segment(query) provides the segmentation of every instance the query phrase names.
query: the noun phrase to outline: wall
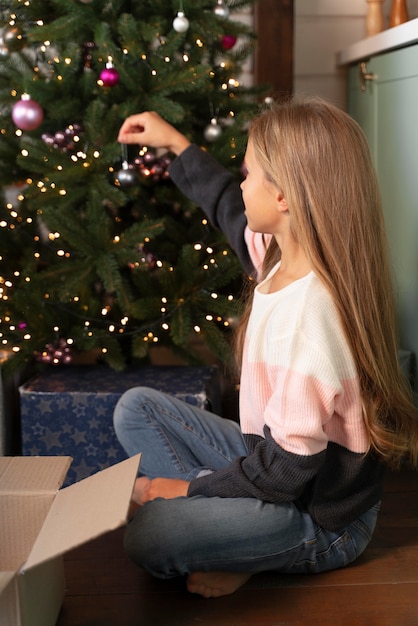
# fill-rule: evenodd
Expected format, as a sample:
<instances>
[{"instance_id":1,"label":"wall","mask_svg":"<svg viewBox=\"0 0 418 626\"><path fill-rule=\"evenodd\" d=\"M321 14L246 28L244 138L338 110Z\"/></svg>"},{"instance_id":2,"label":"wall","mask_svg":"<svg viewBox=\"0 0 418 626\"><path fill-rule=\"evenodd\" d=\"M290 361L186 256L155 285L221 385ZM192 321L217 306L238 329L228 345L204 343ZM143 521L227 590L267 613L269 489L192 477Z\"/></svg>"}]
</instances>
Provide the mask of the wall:
<instances>
[{"instance_id":1,"label":"wall","mask_svg":"<svg viewBox=\"0 0 418 626\"><path fill-rule=\"evenodd\" d=\"M294 90L296 94L315 94L328 99L342 107L346 107L346 70L336 66L336 55L338 51L366 37L365 26L368 7L367 0L295 0L295 39L294 62ZM410 19L418 17L418 0L406 0ZM383 5L386 26L388 26L392 0L384 0Z\"/></svg>"},{"instance_id":2,"label":"wall","mask_svg":"<svg viewBox=\"0 0 418 626\"><path fill-rule=\"evenodd\" d=\"M243 86L250 87L254 85L253 62L253 57L251 54L243 64L240 76L238 77L240 82ZM254 29L254 17L253 6L248 6L239 10L235 10L231 15L231 18L244 23L252 29Z\"/></svg>"}]
</instances>

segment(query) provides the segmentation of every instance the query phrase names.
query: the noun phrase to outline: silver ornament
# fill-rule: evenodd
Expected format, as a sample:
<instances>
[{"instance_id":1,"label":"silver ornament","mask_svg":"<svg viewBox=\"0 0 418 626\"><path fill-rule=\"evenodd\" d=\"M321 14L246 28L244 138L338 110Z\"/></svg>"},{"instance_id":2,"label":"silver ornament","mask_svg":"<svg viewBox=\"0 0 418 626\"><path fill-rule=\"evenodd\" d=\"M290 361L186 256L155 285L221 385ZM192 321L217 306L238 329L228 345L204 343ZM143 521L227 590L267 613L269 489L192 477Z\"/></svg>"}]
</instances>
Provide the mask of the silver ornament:
<instances>
[{"instance_id":1,"label":"silver ornament","mask_svg":"<svg viewBox=\"0 0 418 626\"><path fill-rule=\"evenodd\" d=\"M18 52L22 50L26 45L26 36L22 29L18 26L8 26L3 29L2 38L2 45L6 47L9 52Z\"/></svg>"},{"instance_id":2,"label":"silver ornament","mask_svg":"<svg viewBox=\"0 0 418 626\"><path fill-rule=\"evenodd\" d=\"M229 7L225 5L223 0L217 0L217 4L214 9L214 11L215 15L221 18L226 19L229 17L230 12Z\"/></svg>"},{"instance_id":3,"label":"silver ornament","mask_svg":"<svg viewBox=\"0 0 418 626\"><path fill-rule=\"evenodd\" d=\"M205 139L209 142L213 142L220 138L222 134L222 128L217 122L216 118L212 118L210 124L206 127L204 131L204 135Z\"/></svg>"},{"instance_id":4,"label":"silver ornament","mask_svg":"<svg viewBox=\"0 0 418 626\"><path fill-rule=\"evenodd\" d=\"M189 22L182 11L179 11L176 17L173 22L173 27L176 32L182 33L187 31L189 27Z\"/></svg>"},{"instance_id":5,"label":"silver ornament","mask_svg":"<svg viewBox=\"0 0 418 626\"><path fill-rule=\"evenodd\" d=\"M129 165L127 161L122 162L122 169L118 171L115 175L114 180L115 180L115 184L123 188L133 187L137 182L137 174L135 170Z\"/></svg>"}]
</instances>

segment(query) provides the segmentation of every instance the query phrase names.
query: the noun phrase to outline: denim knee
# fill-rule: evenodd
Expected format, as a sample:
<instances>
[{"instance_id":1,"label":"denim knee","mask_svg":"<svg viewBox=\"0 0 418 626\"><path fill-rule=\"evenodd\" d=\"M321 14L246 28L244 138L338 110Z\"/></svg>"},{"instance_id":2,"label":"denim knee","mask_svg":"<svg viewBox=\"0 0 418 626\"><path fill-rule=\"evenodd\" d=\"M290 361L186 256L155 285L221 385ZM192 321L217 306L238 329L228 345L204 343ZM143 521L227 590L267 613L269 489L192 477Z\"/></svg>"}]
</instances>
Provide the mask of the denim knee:
<instances>
[{"instance_id":1,"label":"denim knee","mask_svg":"<svg viewBox=\"0 0 418 626\"><path fill-rule=\"evenodd\" d=\"M113 415L113 424L116 436L123 447L127 450L129 455L136 453L130 450L130 445L132 434L135 430L141 417L141 412L144 405L148 399L152 399L159 392L153 389L145 387L135 387L129 389L122 394L115 407Z\"/></svg>"},{"instance_id":2,"label":"denim knee","mask_svg":"<svg viewBox=\"0 0 418 626\"><path fill-rule=\"evenodd\" d=\"M169 530L164 522L166 516L164 513L164 499L158 499L142 506L136 513L134 517L128 524L125 531L124 540L124 547L127 554L134 563L143 568L155 577L162 578L174 577L179 575L178 568L170 568L170 560L169 551L167 548L167 541L170 536Z\"/></svg>"}]
</instances>

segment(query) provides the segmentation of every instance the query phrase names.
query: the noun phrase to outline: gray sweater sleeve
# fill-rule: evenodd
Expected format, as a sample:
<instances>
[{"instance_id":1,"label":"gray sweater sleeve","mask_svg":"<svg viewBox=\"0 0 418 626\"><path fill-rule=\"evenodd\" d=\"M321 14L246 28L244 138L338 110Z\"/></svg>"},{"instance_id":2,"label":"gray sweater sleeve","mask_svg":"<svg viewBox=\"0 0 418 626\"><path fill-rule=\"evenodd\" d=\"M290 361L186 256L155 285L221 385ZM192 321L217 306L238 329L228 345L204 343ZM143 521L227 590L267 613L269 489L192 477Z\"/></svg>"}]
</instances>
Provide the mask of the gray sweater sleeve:
<instances>
[{"instance_id":1,"label":"gray sweater sleeve","mask_svg":"<svg viewBox=\"0 0 418 626\"><path fill-rule=\"evenodd\" d=\"M226 236L230 245L237 255L245 271L249 274L253 273L254 269L244 238L244 231L247 223L244 211L242 196L239 184L232 174L216 161L211 155L192 144L170 164L169 171L171 179L183 194L199 206L204 212L213 226L222 230Z\"/></svg>"},{"instance_id":2,"label":"gray sweater sleeve","mask_svg":"<svg viewBox=\"0 0 418 626\"><path fill-rule=\"evenodd\" d=\"M255 498L265 502L295 502L310 514L315 521L323 527L337 532L359 517L378 502L382 496L382 484L385 472L384 465L371 454L354 453L337 444L331 442L326 450L311 456L299 456L286 451L275 442L267 428L265 432L266 438L260 441L248 456L236 458L225 468L192 480L189 485L188 496L203 495L207 497L246 498Z\"/></svg>"},{"instance_id":3,"label":"gray sweater sleeve","mask_svg":"<svg viewBox=\"0 0 418 626\"><path fill-rule=\"evenodd\" d=\"M192 480L189 485L188 496L198 495L228 497L234 498L241 497L252 497L268 502L286 502L298 500L307 484L314 478L325 459L325 451L310 457L297 456L282 449L273 439L267 426L265 430L266 438L260 439L254 450L245 457L240 457L235 459L223 469Z\"/></svg>"}]
</instances>

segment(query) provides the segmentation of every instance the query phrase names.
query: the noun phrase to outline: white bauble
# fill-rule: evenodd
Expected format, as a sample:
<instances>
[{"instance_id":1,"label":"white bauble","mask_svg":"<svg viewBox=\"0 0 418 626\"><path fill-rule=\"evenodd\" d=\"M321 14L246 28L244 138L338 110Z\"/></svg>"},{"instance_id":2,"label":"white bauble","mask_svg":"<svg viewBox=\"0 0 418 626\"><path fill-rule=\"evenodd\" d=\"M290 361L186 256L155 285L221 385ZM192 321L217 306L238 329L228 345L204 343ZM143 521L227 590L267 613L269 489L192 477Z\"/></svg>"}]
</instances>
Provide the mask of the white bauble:
<instances>
[{"instance_id":1,"label":"white bauble","mask_svg":"<svg viewBox=\"0 0 418 626\"><path fill-rule=\"evenodd\" d=\"M189 27L189 22L187 18L185 16L183 12L179 11L176 17L173 22L173 29L180 33L183 33L187 31Z\"/></svg>"}]
</instances>

